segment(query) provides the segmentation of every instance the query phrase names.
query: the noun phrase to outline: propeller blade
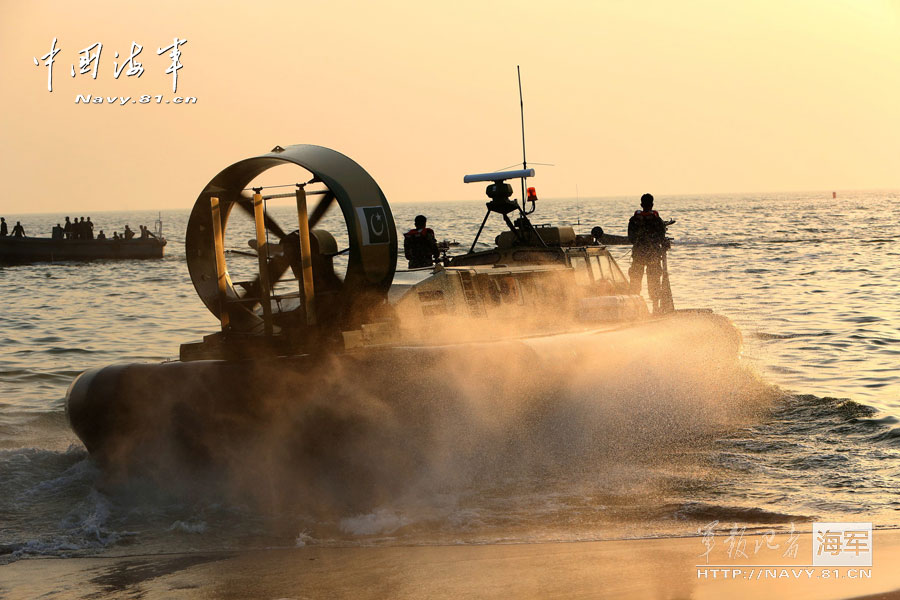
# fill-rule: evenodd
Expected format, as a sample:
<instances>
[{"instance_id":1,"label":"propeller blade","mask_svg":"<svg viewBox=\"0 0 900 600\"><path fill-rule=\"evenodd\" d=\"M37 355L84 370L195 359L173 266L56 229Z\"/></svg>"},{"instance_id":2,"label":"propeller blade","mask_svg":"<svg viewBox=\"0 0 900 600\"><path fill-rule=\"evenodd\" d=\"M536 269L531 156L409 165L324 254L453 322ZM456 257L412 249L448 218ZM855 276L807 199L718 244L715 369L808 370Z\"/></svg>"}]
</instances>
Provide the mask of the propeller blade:
<instances>
[{"instance_id":1,"label":"propeller blade","mask_svg":"<svg viewBox=\"0 0 900 600\"><path fill-rule=\"evenodd\" d=\"M284 231L277 222L266 213L264 218L264 222L266 229L280 240L283 240L286 235ZM242 192L239 198L235 200L235 203L249 215L253 220L254 214L252 195L248 195L248 192Z\"/></svg>"},{"instance_id":2,"label":"propeller blade","mask_svg":"<svg viewBox=\"0 0 900 600\"><path fill-rule=\"evenodd\" d=\"M270 274L272 286L279 281L290 267L290 260L283 255L281 255L272 260L270 264Z\"/></svg>"},{"instance_id":3,"label":"propeller blade","mask_svg":"<svg viewBox=\"0 0 900 600\"><path fill-rule=\"evenodd\" d=\"M316 226L328 210L335 199L335 195L330 192L322 198L309 216L309 225L310 229Z\"/></svg>"},{"instance_id":4,"label":"propeller blade","mask_svg":"<svg viewBox=\"0 0 900 600\"><path fill-rule=\"evenodd\" d=\"M270 291L274 288L275 284L279 281L290 267L290 262L288 258L283 255L278 255L269 261ZM250 283L245 286L246 291L241 300L241 305L246 309L251 310L259 304L259 298L262 292L260 278L259 274Z\"/></svg>"}]
</instances>

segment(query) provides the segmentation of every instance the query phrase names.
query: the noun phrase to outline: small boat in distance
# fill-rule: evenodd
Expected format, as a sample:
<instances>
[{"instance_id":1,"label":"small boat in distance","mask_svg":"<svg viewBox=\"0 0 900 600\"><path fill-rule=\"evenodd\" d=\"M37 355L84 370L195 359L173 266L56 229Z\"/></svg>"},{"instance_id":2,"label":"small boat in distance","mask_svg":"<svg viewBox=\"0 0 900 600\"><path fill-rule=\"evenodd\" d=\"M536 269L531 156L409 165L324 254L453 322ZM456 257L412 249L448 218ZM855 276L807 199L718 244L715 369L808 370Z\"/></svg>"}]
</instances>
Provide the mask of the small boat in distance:
<instances>
[{"instance_id":1,"label":"small boat in distance","mask_svg":"<svg viewBox=\"0 0 900 600\"><path fill-rule=\"evenodd\" d=\"M155 233L149 233L149 237L94 239L69 239L34 237L16 237L8 236L0 237L0 264L24 264L42 262L82 261L100 259L158 259L163 257L167 241L162 235L162 220L157 220Z\"/></svg>"},{"instance_id":2,"label":"small boat in distance","mask_svg":"<svg viewBox=\"0 0 900 600\"><path fill-rule=\"evenodd\" d=\"M0 264L18 264L40 262L78 261L100 259L151 259L163 257L166 239L98 240L62 240L47 238L19 238L5 237L0 239Z\"/></svg>"}]
</instances>

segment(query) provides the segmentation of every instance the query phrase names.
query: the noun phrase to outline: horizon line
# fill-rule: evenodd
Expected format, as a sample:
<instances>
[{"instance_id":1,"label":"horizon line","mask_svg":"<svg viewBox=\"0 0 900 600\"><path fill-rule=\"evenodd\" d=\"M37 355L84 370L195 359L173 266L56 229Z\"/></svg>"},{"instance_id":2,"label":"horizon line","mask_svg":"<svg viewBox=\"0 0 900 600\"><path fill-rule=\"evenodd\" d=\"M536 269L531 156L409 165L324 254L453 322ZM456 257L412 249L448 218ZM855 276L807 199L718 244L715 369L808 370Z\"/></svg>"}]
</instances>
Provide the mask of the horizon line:
<instances>
[{"instance_id":1,"label":"horizon line","mask_svg":"<svg viewBox=\"0 0 900 600\"><path fill-rule=\"evenodd\" d=\"M856 189L783 190L751 191L708 192L696 193L654 193L654 199L667 198L683 198L692 197L699 198L732 195L761 195L784 194L827 194L831 192L837 193L837 199L841 199L841 193L883 193L887 192L900 193L900 188L864 188ZM150 208L91 209L78 209L85 213L90 212L98 214L121 212L151 212L192 210L194 204L179 207L163 208L158 207ZM611 194L598 196L591 195L583 196L552 196L538 201L565 201L604 200L630 198L630 194ZM469 199L421 201L411 200L396 200L388 204L417 204L421 205L466 202L472 201L480 202L482 197ZM63 214L65 211L51 210L44 211L16 213L10 212L0 215L5 217L7 214L32 215ZM640 199L640 195L635 193L634 198Z\"/></svg>"}]
</instances>

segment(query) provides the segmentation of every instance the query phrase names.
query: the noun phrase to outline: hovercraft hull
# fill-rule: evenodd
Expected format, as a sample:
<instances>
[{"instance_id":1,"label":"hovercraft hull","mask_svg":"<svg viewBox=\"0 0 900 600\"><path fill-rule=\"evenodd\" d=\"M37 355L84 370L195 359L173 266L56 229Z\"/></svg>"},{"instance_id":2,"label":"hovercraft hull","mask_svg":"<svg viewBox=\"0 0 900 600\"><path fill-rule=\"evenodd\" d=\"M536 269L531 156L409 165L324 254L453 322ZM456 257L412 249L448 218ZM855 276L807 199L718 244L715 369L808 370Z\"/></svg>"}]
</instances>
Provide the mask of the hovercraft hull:
<instances>
[{"instance_id":1,"label":"hovercraft hull","mask_svg":"<svg viewBox=\"0 0 900 600\"><path fill-rule=\"evenodd\" d=\"M393 433L382 441L384 449L400 447L434 420L435 406L451 406L462 396L487 404L508 403L525 396L552 397L555 392L580 383L591 386L601 368L605 376L626 376L637 371L641 377L661 377L675 365L697 365L701 374L737 362L741 344L740 334L726 317L705 313L677 313L664 318L571 333L491 342L430 346L379 347L321 357L282 357L261 361L205 361L115 365L83 372L70 387L65 408L72 427L93 457L114 472L157 471L163 465L204 468L249 460L262 449L317 459L319 468L355 468L342 462L340 448L370 430L374 421L395 423ZM319 461L331 453L334 461Z\"/></svg>"}]
</instances>

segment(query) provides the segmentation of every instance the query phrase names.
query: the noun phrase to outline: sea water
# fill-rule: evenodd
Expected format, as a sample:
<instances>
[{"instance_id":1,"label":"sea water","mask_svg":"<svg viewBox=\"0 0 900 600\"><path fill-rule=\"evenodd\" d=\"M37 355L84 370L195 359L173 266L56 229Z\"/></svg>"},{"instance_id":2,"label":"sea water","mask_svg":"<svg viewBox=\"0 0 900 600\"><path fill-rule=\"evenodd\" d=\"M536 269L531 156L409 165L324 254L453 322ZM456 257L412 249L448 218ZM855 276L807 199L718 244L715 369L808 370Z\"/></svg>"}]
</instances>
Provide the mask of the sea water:
<instances>
[{"instance_id":1,"label":"sea water","mask_svg":"<svg viewBox=\"0 0 900 600\"><path fill-rule=\"evenodd\" d=\"M884 528L900 524L900 310L900 231L894 210L900 193L841 191L834 200L830 192L657 197L656 207L664 219L675 218L668 264L676 308L709 308L732 319L745 336L738 383L710 399L709 412L734 410L741 418L706 420L697 407L707 365L697 363L689 370L635 364L553 397L541 423L508 434L531 437L526 469L509 456L491 466L425 485L419 478L393 497L325 515L305 503L302 490L276 510L237 497L187 494L143 481L110 483L69 429L64 412L65 389L82 370L119 362L155 362L177 358L179 345L215 331L219 324L196 297L184 260L184 236L189 210L162 211L168 254L161 260L42 264L0 267L0 562L26 557L207 551L310 545L487 543L609 539L694 534L712 522L755 530L808 528L811 520L871 521ZM571 225L584 234L598 224L608 233L623 234L637 198L541 199L533 222ZM474 197L463 202L393 205L398 232L411 228L414 215L424 213L438 238L461 242L450 253L466 251L484 215L483 200ZM235 212L227 232L228 265L235 279L254 277L256 259L246 255L253 222ZM157 211L91 214L96 230L111 231L154 222ZM29 235L45 235L67 215L4 215L9 223L21 220ZM269 212L290 231L297 217L290 204L272 205ZM496 214L490 219L477 249L487 248L503 226ZM334 210L322 223L346 247L342 219ZM628 246L610 248L624 272L630 263ZM609 442L610 422L624 435ZM534 454L552 455L557 461L534 462ZM272 488L298 489L273 480ZM662 413L667 423L652 423Z\"/></svg>"}]
</instances>

